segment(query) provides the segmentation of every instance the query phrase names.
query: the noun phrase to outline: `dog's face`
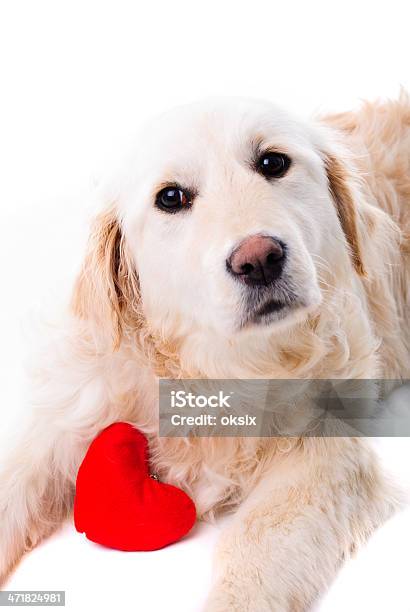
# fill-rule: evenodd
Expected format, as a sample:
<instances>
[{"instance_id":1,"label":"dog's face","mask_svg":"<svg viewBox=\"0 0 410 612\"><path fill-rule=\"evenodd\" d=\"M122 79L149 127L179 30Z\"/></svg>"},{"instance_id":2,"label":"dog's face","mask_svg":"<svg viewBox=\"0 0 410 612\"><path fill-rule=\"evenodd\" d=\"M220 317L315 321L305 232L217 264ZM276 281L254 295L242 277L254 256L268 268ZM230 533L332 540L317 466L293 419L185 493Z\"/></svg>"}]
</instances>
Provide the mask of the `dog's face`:
<instances>
[{"instance_id":1,"label":"dog's face","mask_svg":"<svg viewBox=\"0 0 410 612\"><path fill-rule=\"evenodd\" d=\"M325 156L319 149L320 138L315 130L293 120L269 104L236 100L181 108L161 117L141 135L140 148L127 171L131 177L121 199L124 232L138 271L144 311L150 325L168 335L211 329L227 336L256 328L273 329L299 321L318 309L322 298L320 279L326 266L337 266L348 257L339 216L329 188Z\"/></svg>"},{"instance_id":2,"label":"dog's face","mask_svg":"<svg viewBox=\"0 0 410 612\"><path fill-rule=\"evenodd\" d=\"M77 284L73 303L76 314L95 321L98 328L109 331L117 347L125 327L139 325L144 321L150 329L165 339L224 336L226 340L247 338L249 334L272 334L306 320L319 311L325 292L351 275L364 273L359 236L358 192L353 173L335 150L334 138L323 127L303 125L271 105L263 102L236 100L192 105L164 115L151 124L140 137L138 150L124 167L113 206L97 218L85 266Z\"/></svg>"}]
</instances>

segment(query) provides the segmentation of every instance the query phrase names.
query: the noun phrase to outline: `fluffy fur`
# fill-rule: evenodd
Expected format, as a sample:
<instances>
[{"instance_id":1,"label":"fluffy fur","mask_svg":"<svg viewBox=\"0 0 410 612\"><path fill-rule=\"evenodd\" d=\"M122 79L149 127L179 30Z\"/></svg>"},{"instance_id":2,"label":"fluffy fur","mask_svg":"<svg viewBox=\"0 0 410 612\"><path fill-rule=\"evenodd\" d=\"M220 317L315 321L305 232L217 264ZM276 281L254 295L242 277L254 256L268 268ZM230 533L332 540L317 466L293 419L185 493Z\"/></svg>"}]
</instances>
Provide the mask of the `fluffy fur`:
<instances>
[{"instance_id":1,"label":"fluffy fur","mask_svg":"<svg viewBox=\"0 0 410 612\"><path fill-rule=\"evenodd\" d=\"M163 479L184 488L194 498L200 518L229 506L236 514L217 551L215 584L207 604L207 611L305 611L321 591L328 586L344 558L396 509L400 500L363 438L225 438L175 439L157 438L157 377L218 378L409 378L410 186L410 102L404 94L397 101L364 105L360 110L303 124L267 103L241 100L209 101L166 114L147 127L115 188L115 197L95 220L84 265L74 288L72 303L64 326L50 343L35 377L34 416L31 425L0 477L0 584L23 553L56 528L70 512L77 469L91 440L102 428L117 420L129 421L148 434L153 466ZM282 237L290 246L288 274L299 300L297 308L262 325L241 326L242 293L223 265L231 249L243 238L259 231ZM167 215L154 208L155 193L167 182L182 184L198 192L193 209L180 215ZM251 155L265 147L279 149L292 157L291 170L280 181L269 183L251 168Z\"/></svg>"}]
</instances>

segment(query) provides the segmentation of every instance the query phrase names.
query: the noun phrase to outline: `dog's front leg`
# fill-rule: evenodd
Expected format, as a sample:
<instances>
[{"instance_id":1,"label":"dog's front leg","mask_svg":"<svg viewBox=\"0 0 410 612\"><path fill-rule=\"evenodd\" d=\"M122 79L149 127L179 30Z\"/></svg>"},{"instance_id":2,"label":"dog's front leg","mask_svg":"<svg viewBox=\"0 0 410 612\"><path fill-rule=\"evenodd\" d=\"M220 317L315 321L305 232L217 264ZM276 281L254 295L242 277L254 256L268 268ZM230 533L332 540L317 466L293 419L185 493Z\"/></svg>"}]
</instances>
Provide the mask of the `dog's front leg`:
<instances>
[{"instance_id":1,"label":"dog's front leg","mask_svg":"<svg viewBox=\"0 0 410 612\"><path fill-rule=\"evenodd\" d=\"M329 586L343 560L381 522L391 514L398 501L395 491L383 478L373 455L361 441L353 439L334 439L322 440L310 438L304 441L298 449L281 458L238 511L229 529L223 534L217 550L216 569L216 582L206 605L206 612L298 612L308 610L315 598Z\"/></svg>"},{"instance_id":2,"label":"dog's front leg","mask_svg":"<svg viewBox=\"0 0 410 612\"><path fill-rule=\"evenodd\" d=\"M108 361L104 361L91 351L80 359L76 351L75 337L60 346L48 355L47 363L41 363L41 379L37 385L33 395L35 406L29 425L15 449L0 468L0 586L4 583L12 568L24 553L55 529L71 511L77 470L89 444L99 431L116 420L132 418L130 414L121 404L121 397L116 399L106 371L118 372Z\"/></svg>"}]
</instances>

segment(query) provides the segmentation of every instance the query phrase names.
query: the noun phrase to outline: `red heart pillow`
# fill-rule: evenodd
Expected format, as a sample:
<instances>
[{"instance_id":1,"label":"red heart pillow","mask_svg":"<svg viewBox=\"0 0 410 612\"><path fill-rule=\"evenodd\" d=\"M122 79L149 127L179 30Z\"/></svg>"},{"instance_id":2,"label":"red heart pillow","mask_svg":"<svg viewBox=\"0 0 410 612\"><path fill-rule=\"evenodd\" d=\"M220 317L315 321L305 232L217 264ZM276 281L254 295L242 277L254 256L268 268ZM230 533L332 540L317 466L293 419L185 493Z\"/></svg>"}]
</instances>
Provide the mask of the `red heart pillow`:
<instances>
[{"instance_id":1,"label":"red heart pillow","mask_svg":"<svg viewBox=\"0 0 410 612\"><path fill-rule=\"evenodd\" d=\"M74 520L77 531L84 532L89 540L113 548L128 551L157 550L180 539L189 531L195 522L196 512L193 501L181 490L171 485L159 482L150 476L148 470L148 445L145 436L128 423L115 423L102 431L90 446L78 472L74 510Z\"/></svg>"}]
</instances>

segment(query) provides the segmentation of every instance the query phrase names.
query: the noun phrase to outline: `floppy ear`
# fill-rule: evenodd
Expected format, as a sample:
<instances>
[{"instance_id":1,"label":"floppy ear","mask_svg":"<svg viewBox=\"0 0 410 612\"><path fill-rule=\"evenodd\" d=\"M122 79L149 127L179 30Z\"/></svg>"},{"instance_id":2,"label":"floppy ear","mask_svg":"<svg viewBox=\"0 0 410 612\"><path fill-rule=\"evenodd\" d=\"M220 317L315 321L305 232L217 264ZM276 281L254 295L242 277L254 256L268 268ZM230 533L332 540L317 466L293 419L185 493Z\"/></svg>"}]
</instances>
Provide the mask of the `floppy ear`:
<instances>
[{"instance_id":1,"label":"floppy ear","mask_svg":"<svg viewBox=\"0 0 410 612\"><path fill-rule=\"evenodd\" d=\"M114 348L118 348L122 337L127 326L138 317L138 306L140 299L139 283L134 264L128 250L121 228L120 222L115 207L111 208L97 216L93 225L83 266L75 285L72 301L72 308L77 317L91 321L99 331L108 334Z\"/></svg>"},{"instance_id":2,"label":"floppy ear","mask_svg":"<svg viewBox=\"0 0 410 612\"><path fill-rule=\"evenodd\" d=\"M351 170L333 154L326 154L324 161L328 179L330 192L335 203L340 222L350 249L352 261L356 272L361 276L366 276L366 272L364 267L359 227L360 221L358 208L360 195L359 190L356 186L354 177Z\"/></svg>"}]
</instances>

